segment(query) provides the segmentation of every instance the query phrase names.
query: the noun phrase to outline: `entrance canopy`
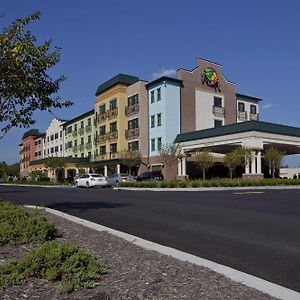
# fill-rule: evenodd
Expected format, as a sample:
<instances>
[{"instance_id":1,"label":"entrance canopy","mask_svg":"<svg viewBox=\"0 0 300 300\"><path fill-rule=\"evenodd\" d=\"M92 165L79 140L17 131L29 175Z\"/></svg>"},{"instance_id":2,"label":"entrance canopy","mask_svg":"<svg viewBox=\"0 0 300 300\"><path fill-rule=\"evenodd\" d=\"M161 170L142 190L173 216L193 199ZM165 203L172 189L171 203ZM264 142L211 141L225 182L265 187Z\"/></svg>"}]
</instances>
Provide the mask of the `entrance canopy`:
<instances>
[{"instance_id":1,"label":"entrance canopy","mask_svg":"<svg viewBox=\"0 0 300 300\"><path fill-rule=\"evenodd\" d=\"M191 153L203 150L204 148L215 153L225 154L240 146L244 146L253 150L253 154L255 159L250 170L246 170L245 173L250 172L249 174L261 174L261 156L264 150L271 147L277 148L287 155L298 154L300 153L300 128L258 121L249 121L247 122L237 123L209 129L178 134L175 140L175 144L180 144L184 156ZM183 166L181 166L181 175L185 175L184 173Z\"/></svg>"}]
</instances>

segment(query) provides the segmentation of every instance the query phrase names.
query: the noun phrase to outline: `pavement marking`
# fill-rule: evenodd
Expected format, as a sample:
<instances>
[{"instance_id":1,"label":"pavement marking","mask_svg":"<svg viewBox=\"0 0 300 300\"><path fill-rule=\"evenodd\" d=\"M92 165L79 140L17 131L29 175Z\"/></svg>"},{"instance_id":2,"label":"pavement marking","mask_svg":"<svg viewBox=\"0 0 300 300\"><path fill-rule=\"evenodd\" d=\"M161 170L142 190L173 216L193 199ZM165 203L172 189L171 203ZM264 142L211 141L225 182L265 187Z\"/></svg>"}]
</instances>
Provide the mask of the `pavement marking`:
<instances>
[{"instance_id":1,"label":"pavement marking","mask_svg":"<svg viewBox=\"0 0 300 300\"><path fill-rule=\"evenodd\" d=\"M236 195L241 195L256 194L265 194L265 192L261 191L247 191L249 192L245 191L247 192L234 192L231 194Z\"/></svg>"},{"instance_id":2,"label":"pavement marking","mask_svg":"<svg viewBox=\"0 0 300 300\"><path fill-rule=\"evenodd\" d=\"M208 268L229 278L234 281L239 282L249 287L256 289L279 299L300 300L300 293L290 289L270 282L260 278L214 262L179 250L158 244L120 231L115 230L105 226L70 215L50 208L41 207L39 206L25 205L25 207L35 209L40 209L82 225L100 232L104 231L114 235L143 248L147 250L155 251L167 255L185 262L187 262Z\"/></svg>"}]
</instances>

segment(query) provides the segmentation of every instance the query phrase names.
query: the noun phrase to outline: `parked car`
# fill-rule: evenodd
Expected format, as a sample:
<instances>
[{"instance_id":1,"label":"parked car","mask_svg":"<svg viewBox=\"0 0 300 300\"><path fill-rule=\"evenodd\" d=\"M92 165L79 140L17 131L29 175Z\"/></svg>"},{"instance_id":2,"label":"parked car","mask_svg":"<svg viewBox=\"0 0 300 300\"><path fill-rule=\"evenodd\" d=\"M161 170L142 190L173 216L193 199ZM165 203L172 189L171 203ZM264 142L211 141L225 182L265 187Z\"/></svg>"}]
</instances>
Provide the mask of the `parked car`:
<instances>
[{"instance_id":1,"label":"parked car","mask_svg":"<svg viewBox=\"0 0 300 300\"><path fill-rule=\"evenodd\" d=\"M78 187L84 187L88 188L91 187L98 186L102 187L107 186L107 178L102 175L98 174L85 174L75 180L75 185Z\"/></svg>"},{"instance_id":2,"label":"parked car","mask_svg":"<svg viewBox=\"0 0 300 300\"><path fill-rule=\"evenodd\" d=\"M117 186L119 182L132 182L136 181L134 177L132 175L123 173L117 174L119 173L114 173L108 178L107 183L108 186L113 186L111 187Z\"/></svg>"},{"instance_id":3,"label":"parked car","mask_svg":"<svg viewBox=\"0 0 300 300\"><path fill-rule=\"evenodd\" d=\"M136 177L137 182L138 181L155 180L163 180L164 178L161 172L155 171L147 171L149 172L145 172Z\"/></svg>"}]
</instances>

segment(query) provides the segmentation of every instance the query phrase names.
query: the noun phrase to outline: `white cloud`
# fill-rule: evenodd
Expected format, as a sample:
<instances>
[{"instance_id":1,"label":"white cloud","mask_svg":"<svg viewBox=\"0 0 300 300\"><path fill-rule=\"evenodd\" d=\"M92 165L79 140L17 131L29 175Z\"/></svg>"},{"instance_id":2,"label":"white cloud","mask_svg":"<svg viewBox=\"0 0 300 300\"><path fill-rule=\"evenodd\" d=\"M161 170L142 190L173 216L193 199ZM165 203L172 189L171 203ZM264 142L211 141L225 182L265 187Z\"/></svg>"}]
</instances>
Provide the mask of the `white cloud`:
<instances>
[{"instance_id":1,"label":"white cloud","mask_svg":"<svg viewBox=\"0 0 300 300\"><path fill-rule=\"evenodd\" d=\"M171 77L175 77L176 75L176 70L174 69L168 69L162 68L160 72L156 73L153 73L152 75L153 79L154 79L164 76Z\"/></svg>"},{"instance_id":2,"label":"white cloud","mask_svg":"<svg viewBox=\"0 0 300 300\"><path fill-rule=\"evenodd\" d=\"M275 106L271 103L268 103L264 105L263 104L262 109L269 109Z\"/></svg>"}]
</instances>

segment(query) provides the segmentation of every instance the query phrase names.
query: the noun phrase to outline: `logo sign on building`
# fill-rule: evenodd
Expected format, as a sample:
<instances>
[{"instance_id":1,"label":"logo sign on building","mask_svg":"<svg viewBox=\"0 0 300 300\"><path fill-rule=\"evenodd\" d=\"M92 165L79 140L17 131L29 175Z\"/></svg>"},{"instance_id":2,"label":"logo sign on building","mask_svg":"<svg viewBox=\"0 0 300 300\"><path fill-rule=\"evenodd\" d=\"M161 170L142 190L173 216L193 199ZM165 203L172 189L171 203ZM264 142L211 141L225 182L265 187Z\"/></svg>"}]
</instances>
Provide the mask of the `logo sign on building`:
<instances>
[{"instance_id":1,"label":"logo sign on building","mask_svg":"<svg viewBox=\"0 0 300 300\"><path fill-rule=\"evenodd\" d=\"M212 87L216 90L214 91L221 91L220 87L221 87L218 76L216 72L213 68L209 67L206 67L203 72L202 75L202 84L206 84L208 87Z\"/></svg>"}]
</instances>

